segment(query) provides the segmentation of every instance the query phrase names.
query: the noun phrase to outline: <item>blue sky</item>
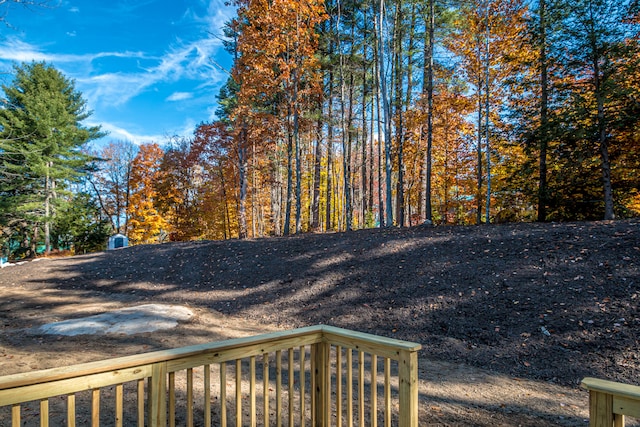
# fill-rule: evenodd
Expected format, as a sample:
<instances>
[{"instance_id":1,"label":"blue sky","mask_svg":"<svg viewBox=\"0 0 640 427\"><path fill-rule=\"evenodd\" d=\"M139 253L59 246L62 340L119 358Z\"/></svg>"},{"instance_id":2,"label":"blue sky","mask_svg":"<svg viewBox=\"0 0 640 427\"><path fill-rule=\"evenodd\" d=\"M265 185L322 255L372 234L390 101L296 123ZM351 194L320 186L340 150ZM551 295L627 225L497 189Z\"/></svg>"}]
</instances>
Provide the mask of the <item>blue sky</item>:
<instances>
[{"instance_id":1,"label":"blue sky","mask_svg":"<svg viewBox=\"0 0 640 427\"><path fill-rule=\"evenodd\" d=\"M126 140L139 144L153 141L162 144L172 135L190 136L198 123L214 118L217 92L228 76L219 66L230 69L230 56L225 52L220 39L224 23L235 15L234 8L224 5L224 0L49 0L51 7L27 9L15 5L2 13L9 26L0 26L0 80L5 84L10 83L12 64L17 62L46 61L74 80L94 114L83 123L89 125L98 124L110 134L101 141Z\"/></svg>"}]
</instances>

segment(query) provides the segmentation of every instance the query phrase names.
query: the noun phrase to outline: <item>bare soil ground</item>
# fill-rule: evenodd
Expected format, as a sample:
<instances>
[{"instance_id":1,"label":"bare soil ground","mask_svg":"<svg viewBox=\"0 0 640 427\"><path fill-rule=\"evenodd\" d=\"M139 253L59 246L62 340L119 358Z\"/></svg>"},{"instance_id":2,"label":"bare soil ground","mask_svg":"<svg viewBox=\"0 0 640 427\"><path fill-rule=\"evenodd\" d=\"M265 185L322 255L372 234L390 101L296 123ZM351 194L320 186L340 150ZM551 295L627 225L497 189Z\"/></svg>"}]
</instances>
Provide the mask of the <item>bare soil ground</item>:
<instances>
[{"instance_id":1,"label":"bare soil ground","mask_svg":"<svg viewBox=\"0 0 640 427\"><path fill-rule=\"evenodd\" d=\"M367 230L355 232L240 241L196 242L138 246L109 252L58 259L46 259L0 270L0 375L40 369L321 323L422 343L420 362L421 425L482 426L583 426L587 417L587 393L578 387L585 375L638 384L640 357L638 300L640 292L640 220L604 222ZM130 335L59 337L34 334L31 328L47 323L145 303L179 304L192 308L197 316L172 330Z\"/></svg>"}]
</instances>

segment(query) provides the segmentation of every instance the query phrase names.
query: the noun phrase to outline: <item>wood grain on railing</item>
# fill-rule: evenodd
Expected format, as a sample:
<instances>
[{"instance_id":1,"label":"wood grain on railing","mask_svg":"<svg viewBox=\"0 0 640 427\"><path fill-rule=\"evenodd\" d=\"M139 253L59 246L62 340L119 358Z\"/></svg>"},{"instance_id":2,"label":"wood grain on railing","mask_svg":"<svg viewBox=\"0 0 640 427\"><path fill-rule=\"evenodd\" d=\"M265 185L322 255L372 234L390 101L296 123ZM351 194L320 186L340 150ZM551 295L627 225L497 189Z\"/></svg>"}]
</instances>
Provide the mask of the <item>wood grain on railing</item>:
<instances>
[{"instance_id":1,"label":"wood grain on railing","mask_svg":"<svg viewBox=\"0 0 640 427\"><path fill-rule=\"evenodd\" d=\"M262 425L327 427L334 421L338 427L345 421L350 426L376 425L381 414L385 425L390 427L393 416L400 427L417 427L417 352L420 345L327 326L316 326L300 329L119 358L66 367L0 377L0 410L5 406L14 426L23 425L23 405L39 404L39 425L50 425L50 413L67 420L54 422L76 425L78 408L89 408L90 424L96 427L109 418L109 425L131 425L134 418L139 426L213 425L213 414L218 425L257 426L260 421ZM384 405L378 411L378 356L384 361ZM396 393L392 395L391 376L391 361L397 364L398 379ZM56 396L64 397L66 412L58 410L63 401L55 399L55 412L50 399ZM271 424L271 400L275 400L275 424ZM212 375L216 371L220 383L212 385ZM398 411L392 415L392 402L396 399ZM212 393L217 391L219 398L217 404ZM260 392L262 406L257 404ZM257 363L262 363L262 369L257 369ZM333 391L337 399L330 399Z\"/></svg>"}]
</instances>

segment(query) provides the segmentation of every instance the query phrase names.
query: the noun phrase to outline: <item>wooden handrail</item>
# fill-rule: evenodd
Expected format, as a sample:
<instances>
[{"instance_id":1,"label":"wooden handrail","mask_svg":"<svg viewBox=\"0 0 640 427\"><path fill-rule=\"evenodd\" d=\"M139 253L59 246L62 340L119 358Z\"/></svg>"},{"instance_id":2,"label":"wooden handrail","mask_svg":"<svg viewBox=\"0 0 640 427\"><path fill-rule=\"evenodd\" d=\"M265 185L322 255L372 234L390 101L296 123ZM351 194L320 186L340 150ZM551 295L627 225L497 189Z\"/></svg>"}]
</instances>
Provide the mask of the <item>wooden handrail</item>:
<instances>
[{"instance_id":1,"label":"wooden handrail","mask_svg":"<svg viewBox=\"0 0 640 427\"><path fill-rule=\"evenodd\" d=\"M587 377L582 380L581 386L589 391L590 427L624 427L625 423L625 416L640 418L640 386L626 384L594 378Z\"/></svg>"},{"instance_id":2,"label":"wooden handrail","mask_svg":"<svg viewBox=\"0 0 640 427\"><path fill-rule=\"evenodd\" d=\"M287 388L289 411L294 401L292 393L294 389L292 362L297 348L300 373L300 393L304 393L305 351L310 351L311 406L311 417L314 427L329 427L332 417L332 381L342 382L333 376L334 363L341 364L340 359L343 349L350 357L352 349L358 353L359 419L363 418L364 357L365 352L377 366L377 357L384 358L385 388L385 408L390 409L389 380L389 360L398 362L398 409L397 415L399 427L418 427L417 351L422 347L418 344L329 326L319 325L299 329L192 346L38 371L0 377L0 407L12 405L11 411L15 426L20 419L20 404L40 400L41 415L48 419L48 398L56 396L68 396L68 412L75 417L75 393L87 390L92 390L92 419L100 418L100 388L114 386L120 390L116 419L122 418L122 383L137 382L138 423L144 423L145 411L149 426L165 426L175 407L175 393L172 379L177 371L186 371L191 378L194 368L205 369L205 383L209 384L210 366L220 366L221 402L224 395L226 362L235 361L236 391L236 418L241 417L240 406L241 360L249 359L251 371L251 408L255 407L255 357L263 356L264 390L268 390L268 354L276 352L276 404L280 406L280 356L284 353L287 358L289 379ZM371 377L372 391L377 380L377 367L372 366ZM206 418L210 424L210 405L205 404ZM301 394L301 418L305 411L304 395ZM264 402L268 415L268 398ZM146 412L144 402L146 380ZM374 401L370 407L378 408ZM390 416L385 411L385 421ZM289 412L289 419L293 419L293 414ZM337 359L332 361L334 351Z\"/></svg>"},{"instance_id":3,"label":"wooden handrail","mask_svg":"<svg viewBox=\"0 0 640 427\"><path fill-rule=\"evenodd\" d=\"M288 331L282 331L264 334L256 336L239 338L173 349L164 350L74 365L64 367L47 369L38 371L15 374L0 377L0 390L8 389L38 383L79 377L87 375L126 369L143 365L150 365L158 362L171 361L194 357L201 355L228 353L235 349L242 348L242 356L246 355L244 348L248 346L260 350L264 347L268 349L270 344L287 339L304 341L310 344L321 341L323 326L312 326ZM229 357L225 361L236 359L233 357ZM259 355L259 350L254 352Z\"/></svg>"}]
</instances>

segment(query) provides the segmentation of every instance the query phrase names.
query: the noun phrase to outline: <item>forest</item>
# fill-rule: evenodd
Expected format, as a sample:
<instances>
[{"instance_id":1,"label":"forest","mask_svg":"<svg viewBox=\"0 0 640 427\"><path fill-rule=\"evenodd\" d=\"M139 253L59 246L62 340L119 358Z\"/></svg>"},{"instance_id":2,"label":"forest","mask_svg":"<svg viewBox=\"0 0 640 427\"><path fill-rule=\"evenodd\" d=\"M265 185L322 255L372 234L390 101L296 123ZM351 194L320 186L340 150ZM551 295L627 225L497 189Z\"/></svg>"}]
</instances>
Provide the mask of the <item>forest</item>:
<instances>
[{"instance_id":1,"label":"forest","mask_svg":"<svg viewBox=\"0 0 640 427\"><path fill-rule=\"evenodd\" d=\"M217 99L216 121L200 123L190 137L174 137L151 144L115 140L91 150L89 142L103 136L100 128L81 125L91 113L73 83L47 63L17 64L13 84L5 85L0 117L0 221L4 256L20 257L54 249L84 252L103 248L108 234L121 232L134 244L205 239L251 238L393 226L482 224L529 221L608 220L640 216L640 3L636 0L234 0L238 13L222 30L233 65Z\"/></svg>"}]
</instances>

